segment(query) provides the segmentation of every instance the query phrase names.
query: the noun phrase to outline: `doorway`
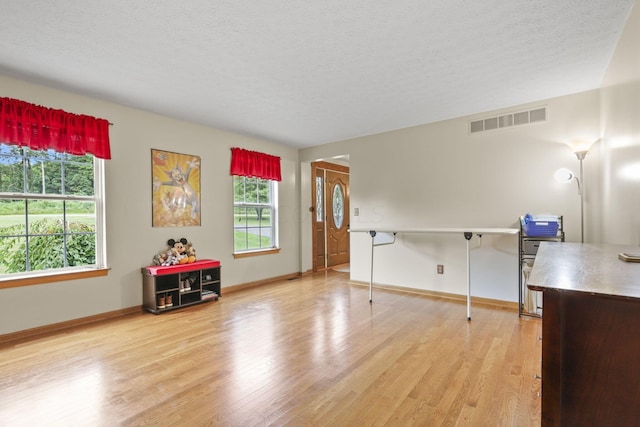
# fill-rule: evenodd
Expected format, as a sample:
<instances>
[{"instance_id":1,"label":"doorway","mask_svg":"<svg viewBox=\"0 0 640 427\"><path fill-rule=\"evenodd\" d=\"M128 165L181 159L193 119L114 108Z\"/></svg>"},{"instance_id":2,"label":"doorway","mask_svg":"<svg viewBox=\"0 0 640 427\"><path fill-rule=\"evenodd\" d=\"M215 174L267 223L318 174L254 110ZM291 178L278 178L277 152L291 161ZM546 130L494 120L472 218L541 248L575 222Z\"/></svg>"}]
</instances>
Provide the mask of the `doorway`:
<instances>
[{"instance_id":1,"label":"doorway","mask_svg":"<svg viewBox=\"0 0 640 427\"><path fill-rule=\"evenodd\" d=\"M311 166L312 176L312 211L313 215L312 224L313 271L350 263L350 241L348 232L349 224L349 167L327 162L313 162Z\"/></svg>"}]
</instances>

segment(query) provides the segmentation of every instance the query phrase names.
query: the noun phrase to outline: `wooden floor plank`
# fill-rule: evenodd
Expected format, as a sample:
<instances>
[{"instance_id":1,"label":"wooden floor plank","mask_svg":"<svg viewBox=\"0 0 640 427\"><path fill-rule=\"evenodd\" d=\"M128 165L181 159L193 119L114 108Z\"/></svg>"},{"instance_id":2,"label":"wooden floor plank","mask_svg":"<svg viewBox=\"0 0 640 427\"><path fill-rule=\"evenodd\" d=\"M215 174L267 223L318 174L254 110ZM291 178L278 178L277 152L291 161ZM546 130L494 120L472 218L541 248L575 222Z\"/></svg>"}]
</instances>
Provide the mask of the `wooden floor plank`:
<instances>
[{"instance_id":1,"label":"wooden floor plank","mask_svg":"<svg viewBox=\"0 0 640 427\"><path fill-rule=\"evenodd\" d=\"M519 318L516 312L475 304L473 321L466 320L464 303L452 300L387 290L377 290L374 303L369 304L367 287L349 282L347 273L329 271L230 293L217 301L157 315L138 313L0 344L0 425L15 426L55 425L130 426L146 425L165 426L284 426L343 426L450 425L535 426L540 424L540 383L533 378L540 370L540 319Z\"/></svg>"}]
</instances>

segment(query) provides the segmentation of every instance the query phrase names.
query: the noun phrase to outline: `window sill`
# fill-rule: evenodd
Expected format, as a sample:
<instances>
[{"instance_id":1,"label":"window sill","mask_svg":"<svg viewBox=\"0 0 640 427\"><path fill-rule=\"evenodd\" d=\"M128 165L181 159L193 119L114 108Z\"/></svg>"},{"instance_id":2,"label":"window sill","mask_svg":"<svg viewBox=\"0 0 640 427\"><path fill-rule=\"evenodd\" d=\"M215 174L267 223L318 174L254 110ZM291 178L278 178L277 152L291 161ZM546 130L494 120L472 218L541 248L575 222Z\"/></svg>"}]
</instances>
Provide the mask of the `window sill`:
<instances>
[{"instance_id":1,"label":"window sill","mask_svg":"<svg viewBox=\"0 0 640 427\"><path fill-rule=\"evenodd\" d=\"M280 248L270 248L272 249L262 250L250 251L246 252L234 253L233 256L235 259L242 258L251 257L265 255L275 254L280 252Z\"/></svg>"},{"instance_id":2,"label":"window sill","mask_svg":"<svg viewBox=\"0 0 640 427\"><path fill-rule=\"evenodd\" d=\"M0 289L4 289L17 287L37 285L63 281L81 279L94 277L107 276L109 269L107 268L103 268L99 269L90 269L71 272L60 272L51 274L47 274L3 280L0 280Z\"/></svg>"}]
</instances>

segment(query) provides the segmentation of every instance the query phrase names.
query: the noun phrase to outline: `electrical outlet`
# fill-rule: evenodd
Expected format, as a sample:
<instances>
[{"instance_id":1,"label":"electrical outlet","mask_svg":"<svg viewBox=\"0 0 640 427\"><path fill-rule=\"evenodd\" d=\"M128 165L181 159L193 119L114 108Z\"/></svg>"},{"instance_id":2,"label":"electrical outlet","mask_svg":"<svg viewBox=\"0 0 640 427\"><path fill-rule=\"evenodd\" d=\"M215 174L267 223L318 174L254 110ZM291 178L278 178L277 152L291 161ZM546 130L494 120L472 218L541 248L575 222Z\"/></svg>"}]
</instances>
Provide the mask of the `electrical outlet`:
<instances>
[{"instance_id":1,"label":"electrical outlet","mask_svg":"<svg viewBox=\"0 0 640 427\"><path fill-rule=\"evenodd\" d=\"M437 267L437 274L443 274L444 272L444 266L442 264L438 264Z\"/></svg>"},{"instance_id":2,"label":"electrical outlet","mask_svg":"<svg viewBox=\"0 0 640 427\"><path fill-rule=\"evenodd\" d=\"M354 216L359 216L359 208L354 208Z\"/></svg>"}]
</instances>

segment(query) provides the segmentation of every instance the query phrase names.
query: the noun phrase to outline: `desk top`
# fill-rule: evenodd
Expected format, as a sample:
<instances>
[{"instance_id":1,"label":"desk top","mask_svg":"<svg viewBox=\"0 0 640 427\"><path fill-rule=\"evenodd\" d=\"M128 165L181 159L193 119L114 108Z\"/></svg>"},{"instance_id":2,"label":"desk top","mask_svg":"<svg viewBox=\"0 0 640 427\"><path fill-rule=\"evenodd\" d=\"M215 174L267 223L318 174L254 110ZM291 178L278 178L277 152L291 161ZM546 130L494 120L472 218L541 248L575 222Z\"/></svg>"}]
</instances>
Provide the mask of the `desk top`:
<instances>
[{"instance_id":1,"label":"desk top","mask_svg":"<svg viewBox=\"0 0 640 427\"><path fill-rule=\"evenodd\" d=\"M386 226L380 227L370 226L372 227L350 228L350 232L368 232L372 231L390 233L459 233L470 232L476 234L518 234L520 229L514 228L476 228L472 227L466 228L453 228L421 227L395 227L395 228Z\"/></svg>"},{"instance_id":2,"label":"desk top","mask_svg":"<svg viewBox=\"0 0 640 427\"><path fill-rule=\"evenodd\" d=\"M599 244L564 243L558 242L541 242L527 285L530 289L540 291L556 290L561 291L587 292L593 294L609 295L640 299L640 263L626 262L618 259L618 253L623 252L640 253L638 246L631 246Z\"/></svg>"}]
</instances>

